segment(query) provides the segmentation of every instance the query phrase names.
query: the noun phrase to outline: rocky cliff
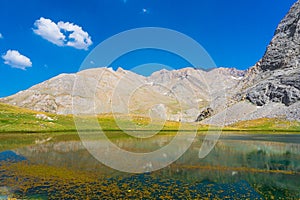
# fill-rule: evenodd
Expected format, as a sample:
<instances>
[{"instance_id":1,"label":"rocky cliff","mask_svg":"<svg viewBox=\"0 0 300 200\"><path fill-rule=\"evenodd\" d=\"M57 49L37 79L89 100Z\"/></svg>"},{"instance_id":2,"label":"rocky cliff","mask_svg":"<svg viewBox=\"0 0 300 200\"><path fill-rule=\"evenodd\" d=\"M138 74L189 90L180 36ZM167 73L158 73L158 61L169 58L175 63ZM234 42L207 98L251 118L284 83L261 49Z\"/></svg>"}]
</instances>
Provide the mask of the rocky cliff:
<instances>
[{"instance_id":1,"label":"rocky cliff","mask_svg":"<svg viewBox=\"0 0 300 200\"><path fill-rule=\"evenodd\" d=\"M213 115L211 118L220 123L229 124L239 121L255 119L264 117L277 118L282 118L290 120L300 120L300 48L300 1L297 1L277 27L273 38L268 46L264 55L255 65L247 70L244 76L236 86L235 90L236 94L230 99L229 104L226 109ZM205 123L209 123L209 118L203 122ZM225 119L221 117L226 115Z\"/></svg>"},{"instance_id":2,"label":"rocky cliff","mask_svg":"<svg viewBox=\"0 0 300 200\"><path fill-rule=\"evenodd\" d=\"M292 7L288 13L280 23L276 30L273 38L268 46L264 56L256 66L256 74L251 83L246 81L246 85L251 87L246 89L246 98L251 102L259 106L265 105L270 102L275 102L282 103L288 106L292 105L300 100L300 1L297 1Z\"/></svg>"}]
</instances>

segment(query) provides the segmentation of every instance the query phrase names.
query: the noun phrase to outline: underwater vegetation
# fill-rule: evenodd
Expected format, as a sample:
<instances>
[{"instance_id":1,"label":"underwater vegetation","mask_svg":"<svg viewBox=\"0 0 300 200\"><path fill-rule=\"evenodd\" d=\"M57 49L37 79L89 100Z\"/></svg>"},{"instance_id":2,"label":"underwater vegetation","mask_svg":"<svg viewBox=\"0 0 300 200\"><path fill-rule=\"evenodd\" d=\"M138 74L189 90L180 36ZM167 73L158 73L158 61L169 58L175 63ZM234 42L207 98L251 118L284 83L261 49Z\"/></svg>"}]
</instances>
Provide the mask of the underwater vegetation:
<instances>
[{"instance_id":1,"label":"underwater vegetation","mask_svg":"<svg viewBox=\"0 0 300 200\"><path fill-rule=\"evenodd\" d=\"M66 168L31 164L27 161L22 161L15 163L1 163L0 168L0 185L10 188L10 197L25 199L120 199L276 199L294 199L295 197L286 190L264 185L257 185L251 186L247 181L241 180L231 183L217 183L211 180L207 180L188 182L180 179L163 176L158 172L139 174L126 174L110 176L90 171L77 171Z\"/></svg>"}]
</instances>

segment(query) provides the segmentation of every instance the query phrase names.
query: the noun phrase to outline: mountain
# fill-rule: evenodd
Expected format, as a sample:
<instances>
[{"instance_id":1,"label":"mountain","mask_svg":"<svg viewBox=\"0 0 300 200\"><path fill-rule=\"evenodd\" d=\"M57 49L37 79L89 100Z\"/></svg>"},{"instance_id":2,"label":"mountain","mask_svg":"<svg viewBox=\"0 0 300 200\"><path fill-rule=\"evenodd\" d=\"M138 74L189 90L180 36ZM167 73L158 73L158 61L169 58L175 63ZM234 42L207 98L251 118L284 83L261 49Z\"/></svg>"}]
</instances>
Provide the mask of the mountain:
<instances>
[{"instance_id":1,"label":"mountain","mask_svg":"<svg viewBox=\"0 0 300 200\"><path fill-rule=\"evenodd\" d=\"M70 114L74 112L72 109L72 97L76 107L75 111L85 114L98 113L113 113L146 115L170 120L181 121L195 121L201 110L210 105L214 110L219 111L224 109L224 100L226 91L233 91L237 83L245 75L242 71L234 69L222 68L218 68L207 71L191 68L187 68L171 71L163 70L155 72L148 78L120 68L116 72L110 68L103 67L91 69L81 71L75 74L62 74L58 76L11 96L0 99L0 101L9 104L40 111L61 114ZM223 84L216 84L217 79L221 83Z\"/></svg>"},{"instance_id":2,"label":"mountain","mask_svg":"<svg viewBox=\"0 0 300 200\"><path fill-rule=\"evenodd\" d=\"M85 70L74 74L63 74L8 97L0 99L1 102L40 111L62 114L78 113L82 114L103 113L110 113L133 114L178 121L200 121L207 124L226 125L240 121L256 119L265 117L270 118L282 118L290 120L300 120L300 0L295 3L276 29L274 36L267 48L265 53L261 60L254 66L245 71L238 70L231 68L218 68L207 71L191 68L170 71L166 70L157 71L148 78L120 68L116 71L105 67Z\"/></svg>"}]
</instances>

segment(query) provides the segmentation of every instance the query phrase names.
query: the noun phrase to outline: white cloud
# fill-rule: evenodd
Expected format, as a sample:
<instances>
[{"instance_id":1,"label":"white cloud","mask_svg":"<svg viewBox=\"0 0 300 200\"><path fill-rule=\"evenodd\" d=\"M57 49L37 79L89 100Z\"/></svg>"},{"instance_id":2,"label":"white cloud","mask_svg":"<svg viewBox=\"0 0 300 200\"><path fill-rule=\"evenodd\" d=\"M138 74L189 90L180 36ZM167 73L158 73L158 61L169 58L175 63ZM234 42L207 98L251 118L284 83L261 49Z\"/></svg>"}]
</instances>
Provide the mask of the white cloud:
<instances>
[{"instance_id":1,"label":"white cloud","mask_svg":"<svg viewBox=\"0 0 300 200\"><path fill-rule=\"evenodd\" d=\"M51 19L46 19L42 17L34 22L35 29L33 29L34 33L55 44L59 46L67 46L74 47L74 48L87 50L90 45L92 45L92 41L91 38L88 33L84 31L81 27L75 24L68 22L63 22L61 21L57 23L57 24L50 20Z\"/></svg>"},{"instance_id":2,"label":"white cloud","mask_svg":"<svg viewBox=\"0 0 300 200\"><path fill-rule=\"evenodd\" d=\"M3 39L3 36L0 32L0 39Z\"/></svg>"},{"instance_id":3,"label":"white cloud","mask_svg":"<svg viewBox=\"0 0 300 200\"><path fill-rule=\"evenodd\" d=\"M71 33L68 38L69 39L66 44L68 46L70 46L79 49L83 49L87 50L88 48L92 43L91 38L87 32L83 31L82 27L79 27L79 26L72 23L66 22L58 22L58 27L61 29L66 31L71 32Z\"/></svg>"},{"instance_id":4,"label":"white cloud","mask_svg":"<svg viewBox=\"0 0 300 200\"><path fill-rule=\"evenodd\" d=\"M25 67L31 67L32 65L32 63L29 58L25 56L20 54L18 51L14 50L8 50L5 55L2 56L3 59L5 64L9 65L14 68L18 68L24 70L27 68Z\"/></svg>"},{"instance_id":5,"label":"white cloud","mask_svg":"<svg viewBox=\"0 0 300 200\"><path fill-rule=\"evenodd\" d=\"M39 35L45 39L59 46L63 46L64 44L65 36L62 32L61 34L59 27L53 22L49 19L46 19L42 17L40 19L35 21L34 25L37 29L32 30L38 35Z\"/></svg>"}]
</instances>

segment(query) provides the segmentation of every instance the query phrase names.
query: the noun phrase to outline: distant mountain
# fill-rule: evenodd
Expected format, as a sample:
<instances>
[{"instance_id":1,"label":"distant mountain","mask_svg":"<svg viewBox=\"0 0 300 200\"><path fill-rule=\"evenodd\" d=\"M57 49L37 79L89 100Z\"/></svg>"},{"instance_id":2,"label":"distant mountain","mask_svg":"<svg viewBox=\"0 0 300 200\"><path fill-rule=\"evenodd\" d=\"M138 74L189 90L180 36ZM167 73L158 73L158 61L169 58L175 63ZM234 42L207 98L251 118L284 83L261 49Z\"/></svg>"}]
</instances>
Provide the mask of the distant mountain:
<instances>
[{"instance_id":1,"label":"distant mountain","mask_svg":"<svg viewBox=\"0 0 300 200\"><path fill-rule=\"evenodd\" d=\"M263 57L256 65L245 71L238 70L231 68L218 68L207 71L190 68L170 71L166 70L157 71L148 78L120 68L116 71L108 68L98 68L81 71L75 74L62 74L26 90L0 100L2 102L35 110L63 114L72 114L72 97L77 108L76 112L85 114L94 113L114 113L146 115L177 121L188 121L203 120L202 123L225 124L231 124L239 121L255 119L265 117L276 118L280 117L290 120L300 120L300 1L297 1L277 27L273 38L267 48Z\"/></svg>"},{"instance_id":2,"label":"distant mountain","mask_svg":"<svg viewBox=\"0 0 300 200\"><path fill-rule=\"evenodd\" d=\"M106 67L85 70L74 74L62 74L58 76L11 96L0 99L0 101L6 103L35 110L60 114L72 114L72 94L78 107L82 107L85 114L94 113L94 106L91 106L86 109L87 104L95 102L95 107L96 113L115 113L149 115L149 110L157 117L178 121L195 121L201 110L210 105L216 111L224 109L224 105L225 91L232 91L238 82L245 75L240 71L235 69L221 68L214 69L208 72L198 69L188 68L171 71L163 70L155 72L148 78L120 68L116 71ZM215 81L223 82L223 84L219 84ZM167 113L167 115L162 117L163 113ZM75 89L73 87L76 80Z\"/></svg>"}]
</instances>

